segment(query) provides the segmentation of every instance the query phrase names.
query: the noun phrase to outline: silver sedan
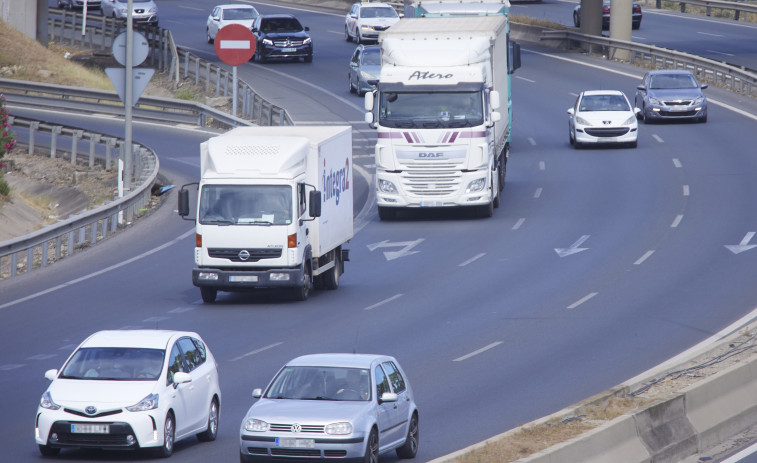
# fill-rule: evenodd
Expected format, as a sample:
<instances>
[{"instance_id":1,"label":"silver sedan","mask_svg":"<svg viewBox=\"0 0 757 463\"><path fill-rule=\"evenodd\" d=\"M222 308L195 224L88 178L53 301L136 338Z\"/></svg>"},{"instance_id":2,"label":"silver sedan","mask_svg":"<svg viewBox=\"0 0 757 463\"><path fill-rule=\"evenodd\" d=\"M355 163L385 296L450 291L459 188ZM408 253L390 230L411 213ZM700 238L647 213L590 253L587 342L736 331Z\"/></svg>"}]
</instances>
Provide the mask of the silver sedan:
<instances>
[{"instance_id":1,"label":"silver sedan","mask_svg":"<svg viewBox=\"0 0 757 463\"><path fill-rule=\"evenodd\" d=\"M702 90L708 88L708 83L700 84L690 71L682 70L653 70L646 73L637 89L635 97L635 106L640 109L640 117L646 123L665 120L692 120L700 122L707 122L707 101Z\"/></svg>"}]
</instances>

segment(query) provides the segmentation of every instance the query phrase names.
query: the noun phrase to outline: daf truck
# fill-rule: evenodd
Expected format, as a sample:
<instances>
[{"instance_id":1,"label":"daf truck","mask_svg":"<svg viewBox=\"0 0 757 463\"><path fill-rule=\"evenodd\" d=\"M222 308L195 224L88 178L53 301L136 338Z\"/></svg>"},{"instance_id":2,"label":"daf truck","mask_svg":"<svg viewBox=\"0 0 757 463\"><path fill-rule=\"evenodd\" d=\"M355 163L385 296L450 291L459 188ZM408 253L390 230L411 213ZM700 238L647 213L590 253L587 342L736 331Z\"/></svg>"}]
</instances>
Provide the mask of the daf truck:
<instances>
[{"instance_id":1,"label":"daf truck","mask_svg":"<svg viewBox=\"0 0 757 463\"><path fill-rule=\"evenodd\" d=\"M190 185L197 185L196 230L194 257L196 266L192 271L192 283L199 287L204 303L215 302L218 291L234 292L256 290L262 288L287 288L297 300L305 300L313 287L336 289L350 255L345 247L353 235L352 136L349 126L288 126L284 127L239 127L201 143L201 178L199 182L183 186L179 193L179 215L188 220L190 213Z\"/></svg>"},{"instance_id":2,"label":"daf truck","mask_svg":"<svg viewBox=\"0 0 757 463\"><path fill-rule=\"evenodd\" d=\"M461 207L475 208L480 215L489 217L500 203L510 149L511 127L510 73L520 66L519 47L509 44L508 15L404 18L379 36L382 65L377 90L365 95L366 122L378 131L375 152L377 205L381 220L392 219L402 209Z\"/></svg>"},{"instance_id":3,"label":"daf truck","mask_svg":"<svg viewBox=\"0 0 757 463\"><path fill-rule=\"evenodd\" d=\"M410 18L415 17L465 16L473 15L477 16L496 15L504 15L508 13L510 4L508 0L404 0L403 7L404 17Z\"/></svg>"}]
</instances>

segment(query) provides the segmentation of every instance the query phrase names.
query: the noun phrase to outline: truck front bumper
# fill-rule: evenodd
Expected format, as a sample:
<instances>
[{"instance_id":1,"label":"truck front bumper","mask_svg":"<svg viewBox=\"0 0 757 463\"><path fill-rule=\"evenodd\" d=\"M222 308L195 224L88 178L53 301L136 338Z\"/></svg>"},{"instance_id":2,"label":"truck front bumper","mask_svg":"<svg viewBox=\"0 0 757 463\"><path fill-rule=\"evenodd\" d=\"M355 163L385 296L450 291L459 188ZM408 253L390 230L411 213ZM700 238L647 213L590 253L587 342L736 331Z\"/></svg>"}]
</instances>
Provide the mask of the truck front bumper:
<instances>
[{"instance_id":1,"label":"truck front bumper","mask_svg":"<svg viewBox=\"0 0 757 463\"><path fill-rule=\"evenodd\" d=\"M192 280L194 285L198 287L208 287L226 291L241 291L246 289L294 287L301 286L303 279L303 268L264 269L256 270L232 270L212 268L195 268L192 272Z\"/></svg>"}]
</instances>

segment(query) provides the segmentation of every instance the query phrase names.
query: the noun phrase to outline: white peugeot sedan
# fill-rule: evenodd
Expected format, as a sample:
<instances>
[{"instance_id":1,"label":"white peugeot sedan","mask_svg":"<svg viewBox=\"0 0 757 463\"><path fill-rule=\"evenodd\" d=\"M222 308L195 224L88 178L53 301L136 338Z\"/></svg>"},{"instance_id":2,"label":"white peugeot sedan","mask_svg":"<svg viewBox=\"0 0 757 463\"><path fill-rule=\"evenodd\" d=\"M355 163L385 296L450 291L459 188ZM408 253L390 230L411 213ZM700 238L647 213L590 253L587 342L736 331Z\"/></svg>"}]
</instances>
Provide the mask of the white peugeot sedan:
<instances>
[{"instance_id":1,"label":"white peugeot sedan","mask_svg":"<svg viewBox=\"0 0 757 463\"><path fill-rule=\"evenodd\" d=\"M251 406L242 422L240 432L240 458L242 462L302 460L349 460L376 463L380 454L394 450L400 458L414 458L418 448L418 412L409 382L396 359L387 355L337 354L306 355L290 360L276 375L263 394L261 389L253 389L252 396L260 399Z\"/></svg>"},{"instance_id":2,"label":"white peugeot sedan","mask_svg":"<svg viewBox=\"0 0 757 463\"><path fill-rule=\"evenodd\" d=\"M213 43L218 32L224 27L231 24L239 24L251 29L252 25L259 14L257 10L253 6L245 4L226 4L215 6L208 17L206 24L206 34L208 43Z\"/></svg>"},{"instance_id":3,"label":"white peugeot sedan","mask_svg":"<svg viewBox=\"0 0 757 463\"><path fill-rule=\"evenodd\" d=\"M202 441L213 441L217 436L221 398L217 365L210 351L198 334L192 332L157 330L117 330L96 332L81 343L60 370L48 370L44 376L52 382L41 398L35 421L36 441L43 456L55 456L64 448L136 449L153 448L162 458L172 455L175 441L195 434Z\"/></svg>"},{"instance_id":4,"label":"white peugeot sedan","mask_svg":"<svg viewBox=\"0 0 757 463\"><path fill-rule=\"evenodd\" d=\"M569 117L569 142L576 148L586 145L609 144L621 144L633 147L637 147L639 109L631 106L627 98L623 92L614 90L594 90L581 92L573 106L567 110Z\"/></svg>"}]
</instances>

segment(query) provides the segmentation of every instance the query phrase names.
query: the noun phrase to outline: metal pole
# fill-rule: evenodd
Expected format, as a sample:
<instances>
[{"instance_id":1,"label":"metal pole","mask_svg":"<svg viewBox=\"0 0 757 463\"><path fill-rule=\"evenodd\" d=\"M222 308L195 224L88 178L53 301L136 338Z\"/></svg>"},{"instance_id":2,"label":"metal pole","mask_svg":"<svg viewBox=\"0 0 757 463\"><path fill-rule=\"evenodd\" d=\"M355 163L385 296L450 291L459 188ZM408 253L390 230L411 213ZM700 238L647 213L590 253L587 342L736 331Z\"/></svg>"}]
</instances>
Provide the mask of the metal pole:
<instances>
[{"instance_id":1,"label":"metal pole","mask_svg":"<svg viewBox=\"0 0 757 463\"><path fill-rule=\"evenodd\" d=\"M237 115L237 96L238 92L237 87L238 87L237 82L237 66L233 66L233 79L232 77L233 82L232 103L232 113L235 118Z\"/></svg>"},{"instance_id":2,"label":"metal pole","mask_svg":"<svg viewBox=\"0 0 757 463\"><path fill-rule=\"evenodd\" d=\"M124 95L125 115L125 131L124 144L126 149L124 151L124 189L129 192L131 188L132 160L133 152L132 131L133 82L133 0L128 0L127 19L126 53L125 62L125 91Z\"/></svg>"}]
</instances>

